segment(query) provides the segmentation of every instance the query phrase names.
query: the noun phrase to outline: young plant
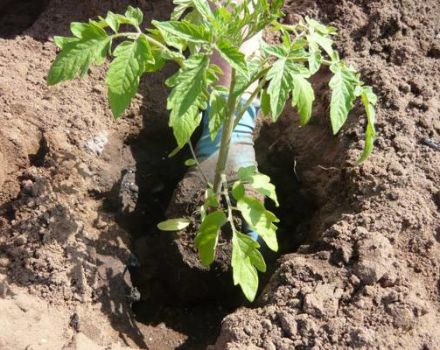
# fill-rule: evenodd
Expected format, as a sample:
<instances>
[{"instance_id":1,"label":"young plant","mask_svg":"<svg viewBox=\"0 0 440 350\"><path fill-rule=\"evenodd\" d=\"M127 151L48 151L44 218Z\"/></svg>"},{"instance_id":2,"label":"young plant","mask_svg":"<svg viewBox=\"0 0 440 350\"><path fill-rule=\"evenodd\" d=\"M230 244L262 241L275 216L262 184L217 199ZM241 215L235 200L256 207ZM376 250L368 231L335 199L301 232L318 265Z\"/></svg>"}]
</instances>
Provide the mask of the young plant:
<instances>
[{"instance_id":1,"label":"young plant","mask_svg":"<svg viewBox=\"0 0 440 350\"><path fill-rule=\"evenodd\" d=\"M341 60L333 45L332 39L337 30L306 17L292 26L277 22L282 15L283 0L251 0L238 4L230 0L215 0L212 9L206 0L173 0L176 5L169 21L152 21L152 28L144 30L142 10L129 7L124 15L108 12L105 18L100 17L87 23L71 23L72 37L54 37L55 42L60 50L48 74L48 85L85 75L92 64L103 65L108 55L112 58L106 76L109 103L114 116L119 118L138 90L139 82L143 75L161 69L168 60L177 63L179 70L165 82L171 90L166 104L170 112L169 123L177 142L176 152L187 145L192 149L190 138L202 119L201 112L210 105L209 126L212 139L222 130L221 144L213 183L207 185L205 201L201 208L199 231L194 242L199 252L201 263L207 267L214 261L220 232L227 224L232 232L232 267L234 284L239 285L249 301L254 300L258 286L258 271L264 272L266 267L258 242L241 232L234 219L239 216L256 232L272 251L278 250L276 234L278 218L266 209L261 201L247 194L248 186L278 204L274 186L270 182L269 177L258 172L255 167L242 168L238 172L236 181L230 187L231 179L226 178L225 171L232 132L247 109L258 96L261 100L261 110L275 122L281 114L289 98L299 114L301 127L311 119L315 94L309 78L323 66L328 66L333 75L329 84L331 92L330 119L333 134L337 134L345 123L356 99L360 99L365 108L367 120L364 149L358 161L363 162L372 151L375 134L374 126L376 97L371 87L364 85L355 69ZM260 54L246 59L239 47L262 30L275 32L280 39L278 44L261 43ZM210 59L216 49L232 68L232 79L229 87L225 88L217 83L221 70ZM159 228L165 230L183 230L191 222L186 218L178 218L159 223ZM256 81L258 86L250 96L243 93ZM199 164L193 152L194 160L188 164Z\"/></svg>"}]
</instances>

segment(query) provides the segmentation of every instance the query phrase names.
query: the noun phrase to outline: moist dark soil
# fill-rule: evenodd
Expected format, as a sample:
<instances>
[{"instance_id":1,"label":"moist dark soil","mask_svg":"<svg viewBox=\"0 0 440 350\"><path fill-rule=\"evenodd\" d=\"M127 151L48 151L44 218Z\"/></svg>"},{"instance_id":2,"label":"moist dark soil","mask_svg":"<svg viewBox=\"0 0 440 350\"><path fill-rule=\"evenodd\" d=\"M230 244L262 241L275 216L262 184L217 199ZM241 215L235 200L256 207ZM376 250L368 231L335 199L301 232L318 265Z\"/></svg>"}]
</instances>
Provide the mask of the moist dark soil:
<instances>
[{"instance_id":1,"label":"moist dark soil","mask_svg":"<svg viewBox=\"0 0 440 350\"><path fill-rule=\"evenodd\" d=\"M440 60L440 5L437 0L418 1L312 0L285 2L286 22L294 22L298 15L308 15L340 28L337 44L345 59L356 66L379 95L376 149L370 159L360 167L353 164L362 149L364 124L361 107L354 110L348 126L336 137L331 136L328 121L328 72L322 71L314 82L317 98L311 125L299 129L295 112L289 108L277 123L263 127L255 143L260 170L270 176L278 189L280 209L272 208L280 219L279 237L282 248L278 260L271 265L272 271L262 276L264 289L254 305L242 304L235 288L228 292L219 287L231 278L225 270L220 280L211 279L207 286L219 286L216 297L193 298L203 283L196 278L186 284L188 299L179 294L170 260L165 254L163 233L156 232L156 223L164 219L174 191L187 170L183 163L188 154L167 158L175 146L165 108L167 92L163 82L177 67L167 66L165 71L144 78L139 95L124 118L115 122L108 109L103 78L105 68L95 68L83 79L48 88L44 79L56 53L52 35L67 35L70 22L125 9L129 1L17 1L0 1L0 226L0 349L204 349L210 344L217 349L440 349L439 329L440 154L436 145L440 140ZM146 20L167 18L171 8L170 1L130 1L145 11Z\"/></svg>"}]
</instances>

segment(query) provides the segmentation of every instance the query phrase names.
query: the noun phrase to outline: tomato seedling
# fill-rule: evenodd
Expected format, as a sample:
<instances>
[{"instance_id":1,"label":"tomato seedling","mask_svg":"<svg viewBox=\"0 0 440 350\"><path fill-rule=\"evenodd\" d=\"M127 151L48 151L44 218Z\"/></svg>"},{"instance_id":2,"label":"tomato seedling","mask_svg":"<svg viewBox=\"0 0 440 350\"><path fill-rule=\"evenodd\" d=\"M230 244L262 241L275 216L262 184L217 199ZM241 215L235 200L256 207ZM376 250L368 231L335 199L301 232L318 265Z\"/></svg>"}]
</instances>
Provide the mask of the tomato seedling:
<instances>
[{"instance_id":1,"label":"tomato seedling","mask_svg":"<svg viewBox=\"0 0 440 350\"><path fill-rule=\"evenodd\" d=\"M239 168L236 179L227 179L225 171L232 132L253 100L260 97L262 113L276 122L289 99L298 112L301 127L311 119L315 93L309 80L324 64L334 74L328 84L331 91L330 120L333 133L337 134L345 123L356 99L360 99L365 108L367 120L364 149L358 161L363 162L372 151L375 134L374 126L376 97L371 87L364 85L355 69L341 60L333 45L332 37L337 34L334 27L326 26L308 17L291 26L278 22L282 15L283 0L251 0L238 4L229 0L214 0L214 11L205 0L174 0L175 6L169 21L152 21L152 28L142 29L143 14L140 9L129 7L124 15L108 12L106 16L88 22L71 24L72 37L54 37L55 42L60 50L48 74L48 85L85 75L92 64L101 65L109 55L111 59L106 76L109 103L114 116L118 119L130 103L138 89L142 75L161 69L167 61L176 62L180 69L165 82L171 90L167 100L167 108L170 112L169 123L177 142L176 152L188 144L193 133L202 121L201 111L210 106L209 129L213 140L221 130L222 134L214 181L206 188L205 203L201 206L198 232L194 243L199 252L201 264L208 266L214 262L220 232L227 226L232 233L232 253L231 262L234 284L239 285L248 300L254 300L258 286L258 271L264 272L266 267L258 242L242 232L242 228L236 226L235 217L240 216L261 238L272 251L278 250L276 234L278 218L265 208L262 202L247 194L244 186L250 186L257 192L278 204L275 189L268 176L260 174L255 167ZM240 50L241 45L264 29L273 33L280 39L278 44L260 43L260 54L246 58ZM222 70L209 59L216 50L233 69L229 89L216 83ZM175 218L158 224L161 230L183 230L191 223L187 218ZM245 91L256 82L257 86L249 96ZM196 157L188 165L198 165Z\"/></svg>"}]
</instances>

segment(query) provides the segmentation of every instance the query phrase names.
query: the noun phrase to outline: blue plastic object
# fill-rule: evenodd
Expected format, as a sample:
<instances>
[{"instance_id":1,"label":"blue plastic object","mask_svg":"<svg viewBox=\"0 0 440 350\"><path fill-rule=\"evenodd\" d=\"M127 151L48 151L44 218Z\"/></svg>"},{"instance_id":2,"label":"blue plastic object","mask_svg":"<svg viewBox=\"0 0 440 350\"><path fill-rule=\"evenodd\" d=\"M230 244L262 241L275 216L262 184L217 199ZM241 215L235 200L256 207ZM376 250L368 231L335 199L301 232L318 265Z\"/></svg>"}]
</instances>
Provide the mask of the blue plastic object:
<instances>
[{"instance_id":1,"label":"blue plastic object","mask_svg":"<svg viewBox=\"0 0 440 350\"><path fill-rule=\"evenodd\" d=\"M247 109L232 134L227 167L234 172L238 171L240 167L245 167L254 165L257 166L255 156L253 136L257 116L260 106L258 101L254 101ZM198 142L196 148L196 155L201 163L212 158L217 158L220 146L222 134L222 128L219 132L214 140L211 139L209 128L209 118L210 106L203 112L203 117L202 121L203 129L201 137ZM258 240L259 234L248 227L245 232L254 240ZM242 98L241 105L243 106L246 100Z\"/></svg>"}]
</instances>

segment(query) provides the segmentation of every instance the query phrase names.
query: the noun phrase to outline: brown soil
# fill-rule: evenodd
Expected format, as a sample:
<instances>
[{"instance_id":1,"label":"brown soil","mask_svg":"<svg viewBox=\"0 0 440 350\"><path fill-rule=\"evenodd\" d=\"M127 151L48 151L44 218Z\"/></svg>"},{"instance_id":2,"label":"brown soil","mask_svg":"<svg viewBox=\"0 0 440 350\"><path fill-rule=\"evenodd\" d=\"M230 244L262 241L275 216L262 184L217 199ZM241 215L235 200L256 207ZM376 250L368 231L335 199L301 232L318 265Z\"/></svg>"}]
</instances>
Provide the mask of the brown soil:
<instances>
[{"instance_id":1,"label":"brown soil","mask_svg":"<svg viewBox=\"0 0 440 350\"><path fill-rule=\"evenodd\" d=\"M49 1L23 7L31 1L6 1L0 5L0 165L0 349L103 349L108 348L197 349L213 343L215 349L440 349L439 321L440 155L433 142L440 141L440 100L438 75L440 71L440 5L437 0L375 1L286 1L287 22L295 19L296 14L308 14L340 28L338 45L347 60L357 66L379 94L378 119L379 134L374 155L361 167L352 166L362 146L362 127L358 122L360 109L353 113L353 122L336 139L329 135L325 71L316 81L320 96L311 125L300 130L290 109L279 122L263 130L256 147L262 171L270 174L277 184L282 205L280 238L286 254L280 258L275 272L254 307L243 307L223 318L230 310L218 301L185 307L173 303L175 296L160 276L162 258L155 223L162 219L176 184L183 177L185 153L170 161L166 156L174 147L164 103L167 93L162 81L175 69L171 67L142 81L141 93L125 118L115 122L108 111L102 69L93 68L87 78L48 88L44 79L56 51L52 35L67 35L69 23L125 7L129 1ZM167 1L131 1L144 9L147 19L168 17L170 5ZM294 252L299 242L309 241Z\"/></svg>"},{"instance_id":2,"label":"brown soil","mask_svg":"<svg viewBox=\"0 0 440 350\"><path fill-rule=\"evenodd\" d=\"M260 297L255 308L241 308L223 320L221 333L213 349L440 349L439 261L440 245L440 152L430 140L438 142L440 138L440 106L439 81L440 5L438 1L399 1L331 0L327 1L290 1L287 5L288 20L294 20L297 14L307 14L340 28L338 45L347 60L355 65L380 95L377 118L379 134L374 154L364 165L357 167L352 165L360 151L354 145L361 146L362 128L356 124L346 128L335 141L326 129L327 99L326 93L321 93L313 124L301 130L296 127L292 111L286 111L284 119L268 129L281 141L278 146L281 150L291 146L297 163L296 171L301 183L319 208L312 218L309 244L301 246L299 250L280 259L278 268ZM318 90L323 81L317 81Z\"/></svg>"}]
</instances>

